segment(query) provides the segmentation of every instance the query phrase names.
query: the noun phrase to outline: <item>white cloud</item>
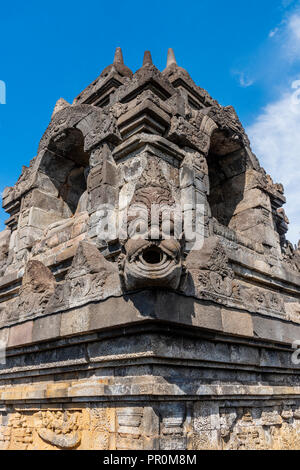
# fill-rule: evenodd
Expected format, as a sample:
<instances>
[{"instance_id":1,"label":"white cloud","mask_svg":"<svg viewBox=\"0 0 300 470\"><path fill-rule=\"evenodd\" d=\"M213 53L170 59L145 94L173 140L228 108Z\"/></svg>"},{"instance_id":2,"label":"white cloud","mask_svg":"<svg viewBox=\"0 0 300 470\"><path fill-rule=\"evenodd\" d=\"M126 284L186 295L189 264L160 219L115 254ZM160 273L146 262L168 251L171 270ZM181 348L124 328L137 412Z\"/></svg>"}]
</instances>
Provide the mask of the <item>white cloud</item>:
<instances>
[{"instance_id":1,"label":"white cloud","mask_svg":"<svg viewBox=\"0 0 300 470\"><path fill-rule=\"evenodd\" d=\"M293 39L300 43L300 16L299 14L295 14L291 16L288 23L288 27L292 36Z\"/></svg>"},{"instance_id":2,"label":"white cloud","mask_svg":"<svg viewBox=\"0 0 300 470\"><path fill-rule=\"evenodd\" d=\"M299 208L300 194L300 80L295 80L290 86L286 84L286 90L266 106L257 117L247 131L251 141L253 150L257 155L261 163L272 177L275 182L280 182L284 184L287 203L284 207L290 222L287 238L296 244L300 238L300 212ZM275 40L269 43L271 55L271 62L266 60L268 70L272 70L272 75L266 74L266 84L274 90L282 84L282 80L289 76L293 76L299 65L300 57L300 2L283 1L285 7L294 5L293 11L288 13L279 26L270 31L269 37Z\"/></svg>"},{"instance_id":3,"label":"white cloud","mask_svg":"<svg viewBox=\"0 0 300 470\"><path fill-rule=\"evenodd\" d=\"M277 26L276 28L271 31L270 30L269 37L271 38L273 37L278 33L279 29Z\"/></svg>"},{"instance_id":4,"label":"white cloud","mask_svg":"<svg viewBox=\"0 0 300 470\"><path fill-rule=\"evenodd\" d=\"M282 42L283 52L286 57L290 62L294 62L300 60L300 14L298 10L297 13L292 14L284 24L282 35Z\"/></svg>"},{"instance_id":5,"label":"white cloud","mask_svg":"<svg viewBox=\"0 0 300 470\"><path fill-rule=\"evenodd\" d=\"M240 76L240 84L241 86L247 88L245 87L249 87L253 85L254 81L254 80L247 77L246 77L244 73L243 72Z\"/></svg>"},{"instance_id":6,"label":"white cloud","mask_svg":"<svg viewBox=\"0 0 300 470\"><path fill-rule=\"evenodd\" d=\"M254 84L255 80L249 77L246 72L235 71L232 73L238 77L238 80L241 87L246 88L251 86Z\"/></svg>"},{"instance_id":7,"label":"white cloud","mask_svg":"<svg viewBox=\"0 0 300 470\"><path fill-rule=\"evenodd\" d=\"M257 155L261 163L276 182L281 182L285 187L285 193L287 200L285 210L290 221L290 226L287 238L294 243L297 243L300 238L300 212L299 208L300 194L300 81L296 81L292 84L292 88L281 97L278 101L268 104L247 131L251 141L253 150Z\"/></svg>"}]
</instances>

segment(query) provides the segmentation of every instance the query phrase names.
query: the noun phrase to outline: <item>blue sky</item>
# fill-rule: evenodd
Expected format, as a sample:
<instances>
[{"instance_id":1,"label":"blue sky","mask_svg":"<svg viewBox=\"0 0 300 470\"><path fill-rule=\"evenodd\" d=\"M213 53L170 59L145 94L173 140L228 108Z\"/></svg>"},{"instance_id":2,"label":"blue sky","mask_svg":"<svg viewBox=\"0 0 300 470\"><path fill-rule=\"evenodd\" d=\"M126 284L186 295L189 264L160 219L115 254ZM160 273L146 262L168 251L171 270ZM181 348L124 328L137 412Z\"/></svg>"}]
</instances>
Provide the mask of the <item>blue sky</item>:
<instances>
[{"instance_id":1,"label":"blue sky","mask_svg":"<svg viewBox=\"0 0 300 470\"><path fill-rule=\"evenodd\" d=\"M49 122L56 101L61 97L71 102L75 96L100 74L103 68L112 62L115 47L121 46L126 64L134 71L141 66L144 50L151 49L154 64L161 70L165 67L167 49L173 46L178 64L187 69L197 84L204 88L223 105L234 105L252 140L252 146L263 165L276 181L284 183L288 200L286 211L290 219L289 237L295 244L300 237L300 216L298 206L300 194L300 92L300 2L296 0L214 0L180 0L125 1L54 1L50 2L28 1L2 2L0 16L0 36L1 44L0 79L7 84L6 105L0 104L0 152L1 158L0 191L6 186L14 184L23 168L36 154L38 143ZM7 216L0 210L0 230Z\"/></svg>"}]
</instances>

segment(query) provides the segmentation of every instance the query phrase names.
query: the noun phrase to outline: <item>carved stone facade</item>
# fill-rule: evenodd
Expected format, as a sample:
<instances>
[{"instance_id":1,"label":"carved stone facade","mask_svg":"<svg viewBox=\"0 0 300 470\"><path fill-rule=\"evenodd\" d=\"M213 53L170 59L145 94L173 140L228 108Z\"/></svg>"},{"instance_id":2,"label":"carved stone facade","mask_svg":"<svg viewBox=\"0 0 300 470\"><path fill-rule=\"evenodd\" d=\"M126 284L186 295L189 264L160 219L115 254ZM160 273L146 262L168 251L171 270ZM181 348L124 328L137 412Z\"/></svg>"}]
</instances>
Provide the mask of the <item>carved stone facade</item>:
<instances>
[{"instance_id":1,"label":"carved stone facade","mask_svg":"<svg viewBox=\"0 0 300 470\"><path fill-rule=\"evenodd\" d=\"M3 207L9 215L6 229L0 233L0 343L5 352L5 361L0 361L0 448L10 449L300 449L300 365L293 345L300 340L300 246L294 247L286 238L288 220L282 207L285 202L283 187L266 174L253 153L247 136L233 108L220 106L206 91L196 85L185 70L177 65L173 51L169 50L167 68L161 73L152 63L150 52L145 53L143 65L134 75L124 64L121 50L117 49L114 62L70 104L61 98L56 105L49 126L41 139L37 155L23 171L15 186L4 190Z\"/></svg>"},{"instance_id":2,"label":"carved stone facade","mask_svg":"<svg viewBox=\"0 0 300 470\"><path fill-rule=\"evenodd\" d=\"M268 448L290 450L299 449L300 443L299 431L300 423L300 402L285 407L279 401L264 407L259 403L250 407L239 405L230 407L226 402L199 401L195 402L142 403L138 406L119 403L117 407L105 404L97 405L87 402L83 408L65 406L39 411L37 407L32 406L0 413L0 450L71 450L75 449L106 450L196 450L200 449L209 450L217 449L224 450L262 450Z\"/></svg>"}]
</instances>

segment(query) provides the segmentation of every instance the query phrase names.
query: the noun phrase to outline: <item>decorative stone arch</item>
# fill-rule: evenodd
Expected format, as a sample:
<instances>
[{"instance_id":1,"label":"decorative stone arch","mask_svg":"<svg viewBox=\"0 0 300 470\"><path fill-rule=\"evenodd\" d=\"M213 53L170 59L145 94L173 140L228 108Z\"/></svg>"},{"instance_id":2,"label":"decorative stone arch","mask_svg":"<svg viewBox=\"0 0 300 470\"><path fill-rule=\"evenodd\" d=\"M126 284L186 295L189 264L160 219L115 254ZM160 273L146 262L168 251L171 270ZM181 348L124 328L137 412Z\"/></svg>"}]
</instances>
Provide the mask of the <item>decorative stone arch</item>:
<instances>
[{"instance_id":1,"label":"decorative stone arch","mask_svg":"<svg viewBox=\"0 0 300 470\"><path fill-rule=\"evenodd\" d=\"M52 186L58 198L61 203L60 207L62 212L62 216L68 217L76 213L76 211L80 212L86 208L86 204L81 199L87 189L86 179L89 169L89 162L90 154L84 150L84 137L81 131L75 128L66 128L49 140L48 147L44 150L43 155L40 161L39 171L49 178L49 182Z\"/></svg>"},{"instance_id":2,"label":"decorative stone arch","mask_svg":"<svg viewBox=\"0 0 300 470\"><path fill-rule=\"evenodd\" d=\"M212 116L206 115L201 125L210 138L210 142L206 156L208 171L209 186L208 193L208 201L211 211L212 216L222 225L230 227L234 224L234 217L237 206L244 198L245 191L246 173L247 168L253 167L247 147L247 137L233 109L221 109L211 111Z\"/></svg>"},{"instance_id":3,"label":"decorative stone arch","mask_svg":"<svg viewBox=\"0 0 300 470\"><path fill-rule=\"evenodd\" d=\"M52 194L62 201L61 216L68 217L87 208L87 177L89 170L91 153L105 140L116 143L121 140L114 118L105 114L102 110L89 105L82 105L68 106L54 114L52 120L40 142L38 155L36 163L36 171L43 175L43 185L46 177Z\"/></svg>"},{"instance_id":4,"label":"decorative stone arch","mask_svg":"<svg viewBox=\"0 0 300 470\"><path fill-rule=\"evenodd\" d=\"M69 105L54 114L51 121L40 142L38 152L40 154L44 150L49 147L50 141L62 132L67 129L75 128L80 130L84 138L84 151L90 152L100 143L105 140L111 142L116 145L121 141L121 136L118 130L115 118L110 114L106 114L104 110L91 105Z\"/></svg>"}]
</instances>

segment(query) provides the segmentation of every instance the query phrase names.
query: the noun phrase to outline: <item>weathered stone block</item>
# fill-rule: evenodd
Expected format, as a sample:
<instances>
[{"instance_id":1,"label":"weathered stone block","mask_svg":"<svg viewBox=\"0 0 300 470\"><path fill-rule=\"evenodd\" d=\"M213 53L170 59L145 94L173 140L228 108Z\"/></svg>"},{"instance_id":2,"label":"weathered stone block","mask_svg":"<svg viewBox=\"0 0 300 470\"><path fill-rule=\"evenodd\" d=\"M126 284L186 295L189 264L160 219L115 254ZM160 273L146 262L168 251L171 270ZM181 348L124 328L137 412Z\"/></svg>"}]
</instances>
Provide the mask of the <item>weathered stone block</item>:
<instances>
[{"instance_id":1,"label":"weathered stone block","mask_svg":"<svg viewBox=\"0 0 300 470\"><path fill-rule=\"evenodd\" d=\"M85 331L89 331L90 321L90 313L88 307L83 307L83 308L63 313L61 317L60 336L67 336L84 332Z\"/></svg>"},{"instance_id":2,"label":"weathered stone block","mask_svg":"<svg viewBox=\"0 0 300 470\"><path fill-rule=\"evenodd\" d=\"M257 207L261 207L271 212L271 206L270 199L268 195L262 191L258 189L250 189L252 190L245 191L244 196L242 200L237 206L234 211L234 215L238 214L243 211Z\"/></svg>"},{"instance_id":3,"label":"weathered stone block","mask_svg":"<svg viewBox=\"0 0 300 470\"><path fill-rule=\"evenodd\" d=\"M45 316L41 318L35 319L33 324L32 341L35 342L49 340L56 338L60 336L60 332L61 316L60 314L55 314L53 315Z\"/></svg>"},{"instance_id":4,"label":"weathered stone block","mask_svg":"<svg viewBox=\"0 0 300 470\"><path fill-rule=\"evenodd\" d=\"M253 326L252 319L251 315L245 312L239 312L231 310L222 309L222 320L223 328L224 332L236 335L246 336L253 337Z\"/></svg>"},{"instance_id":5,"label":"weathered stone block","mask_svg":"<svg viewBox=\"0 0 300 470\"><path fill-rule=\"evenodd\" d=\"M16 325L10 328L9 333L8 347L16 347L21 345L28 344L32 342L33 325L33 321L29 321L22 324Z\"/></svg>"}]
</instances>

